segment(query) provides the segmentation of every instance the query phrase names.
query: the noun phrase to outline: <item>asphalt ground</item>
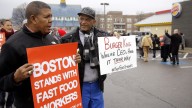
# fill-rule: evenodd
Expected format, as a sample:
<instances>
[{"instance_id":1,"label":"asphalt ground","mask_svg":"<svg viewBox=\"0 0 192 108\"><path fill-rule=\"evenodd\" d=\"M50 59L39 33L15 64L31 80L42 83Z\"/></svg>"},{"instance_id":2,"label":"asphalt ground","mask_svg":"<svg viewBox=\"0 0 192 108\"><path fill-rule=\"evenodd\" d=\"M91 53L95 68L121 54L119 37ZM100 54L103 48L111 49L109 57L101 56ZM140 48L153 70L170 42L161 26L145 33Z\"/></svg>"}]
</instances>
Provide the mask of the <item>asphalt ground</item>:
<instances>
[{"instance_id":1,"label":"asphalt ground","mask_svg":"<svg viewBox=\"0 0 192 108\"><path fill-rule=\"evenodd\" d=\"M104 94L105 102L105 108L192 108L192 71L191 72L192 66L192 54L182 53L179 54L180 61L180 65L172 65L171 62L161 62L159 51L157 51L157 58L152 58L152 51L149 55L149 62L144 62L142 58L138 57L137 61L138 67L133 69L116 73L110 74L107 78L105 82L105 90Z\"/></svg>"}]
</instances>

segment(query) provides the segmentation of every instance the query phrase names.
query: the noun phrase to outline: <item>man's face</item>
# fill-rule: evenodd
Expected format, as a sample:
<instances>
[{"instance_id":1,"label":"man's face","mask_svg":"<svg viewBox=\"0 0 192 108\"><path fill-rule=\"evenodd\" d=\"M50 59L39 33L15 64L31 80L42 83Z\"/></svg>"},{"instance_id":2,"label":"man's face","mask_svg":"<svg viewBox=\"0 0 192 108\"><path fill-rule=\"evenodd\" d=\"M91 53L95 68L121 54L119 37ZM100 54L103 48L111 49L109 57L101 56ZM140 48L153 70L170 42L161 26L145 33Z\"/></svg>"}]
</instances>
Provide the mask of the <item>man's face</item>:
<instances>
[{"instance_id":1,"label":"man's face","mask_svg":"<svg viewBox=\"0 0 192 108\"><path fill-rule=\"evenodd\" d=\"M52 18L52 14L51 9L45 8L43 10L42 8L39 14L40 15L35 16L36 22L36 29L37 27L39 32L40 30L42 34L47 34L51 32Z\"/></svg>"},{"instance_id":2,"label":"man's face","mask_svg":"<svg viewBox=\"0 0 192 108\"><path fill-rule=\"evenodd\" d=\"M178 34L179 33L178 29L174 29L174 34Z\"/></svg>"},{"instance_id":3,"label":"man's face","mask_svg":"<svg viewBox=\"0 0 192 108\"><path fill-rule=\"evenodd\" d=\"M2 27L3 28L8 32L12 32L12 30L13 30L11 21L5 21Z\"/></svg>"},{"instance_id":4,"label":"man's face","mask_svg":"<svg viewBox=\"0 0 192 108\"><path fill-rule=\"evenodd\" d=\"M81 15L79 16L80 30L82 31L89 32L95 23L96 23L95 19L93 19L89 17L86 15Z\"/></svg>"}]
</instances>

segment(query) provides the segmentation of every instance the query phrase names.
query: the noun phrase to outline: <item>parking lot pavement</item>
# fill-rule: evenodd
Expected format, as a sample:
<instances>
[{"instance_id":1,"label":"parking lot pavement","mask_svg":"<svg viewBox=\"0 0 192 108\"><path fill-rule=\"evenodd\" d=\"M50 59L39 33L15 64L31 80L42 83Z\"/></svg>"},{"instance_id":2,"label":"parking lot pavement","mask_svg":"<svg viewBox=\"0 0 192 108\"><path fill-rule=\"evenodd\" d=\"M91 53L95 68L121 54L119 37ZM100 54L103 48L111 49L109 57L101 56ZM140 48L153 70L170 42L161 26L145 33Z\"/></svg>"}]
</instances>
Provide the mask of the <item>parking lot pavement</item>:
<instances>
[{"instance_id":1,"label":"parking lot pavement","mask_svg":"<svg viewBox=\"0 0 192 108\"><path fill-rule=\"evenodd\" d=\"M105 98L105 108L192 108L192 102L191 104L192 98L192 88L191 84L192 80L192 74L191 70L192 66L192 59L188 59L188 56L185 58L182 57L186 54L181 53L180 56L181 60L181 64L177 65L174 66L169 63L171 62L161 62L160 59L156 59L152 60L152 56L150 52L150 58L149 62L145 62L141 59L139 57L137 61L138 67L136 68L127 70L122 72L114 73L108 76L105 82L105 90L104 94Z\"/></svg>"},{"instance_id":2,"label":"parking lot pavement","mask_svg":"<svg viewBox=\"0 0 192 108\"><path fill-rule=\"evenodd\" d=\"M179 51L179 59L188 59L192 58L192 53L190 52L192 49L191 47L191 49L187 49L184 51ZM160 54L160 50L157 50L156 53L156 58L152 58L153 54L152 55L152 50L150 50L149 53L149 60L162 60ZM139 60L140 57L139 50L137 50L137 57Z\"/></svg>"},{"instance_id":3,"label":"parking lot pavement","mask_svg":"<svg viewBox=\"0 0 192 108\"><path fill-rule=\"evenodd\" d=\"M184 53L188 53L192 54L192 48L187 47L185 48L183 49L185 50L179 50L179 52Z\"/></svg>"}]
</instances>

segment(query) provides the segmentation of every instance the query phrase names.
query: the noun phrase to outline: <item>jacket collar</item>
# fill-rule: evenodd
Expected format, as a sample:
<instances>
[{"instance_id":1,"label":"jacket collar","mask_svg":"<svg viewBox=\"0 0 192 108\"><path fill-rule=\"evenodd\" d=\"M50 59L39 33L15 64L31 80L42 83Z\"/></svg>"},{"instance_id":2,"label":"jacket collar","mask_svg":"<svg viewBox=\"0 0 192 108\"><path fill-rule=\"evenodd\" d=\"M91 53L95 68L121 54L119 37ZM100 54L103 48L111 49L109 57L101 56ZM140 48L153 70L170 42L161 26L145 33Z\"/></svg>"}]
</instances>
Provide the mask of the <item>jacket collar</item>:
<instances>
[{"instance_id":1,"label":"jacket collar","mask_svg":"<svg viewBox=\"0 0 192 108\"><path fill-rule=\"evenodd\" d=\"M24 33L25 33L33 37L39 38L43 38L47 36L47 33L46 35L41 33L40 31L38 32L34 32L34 33L29 30L26 26L25 24L22 29Z\"/></svg>"}]
</instances>

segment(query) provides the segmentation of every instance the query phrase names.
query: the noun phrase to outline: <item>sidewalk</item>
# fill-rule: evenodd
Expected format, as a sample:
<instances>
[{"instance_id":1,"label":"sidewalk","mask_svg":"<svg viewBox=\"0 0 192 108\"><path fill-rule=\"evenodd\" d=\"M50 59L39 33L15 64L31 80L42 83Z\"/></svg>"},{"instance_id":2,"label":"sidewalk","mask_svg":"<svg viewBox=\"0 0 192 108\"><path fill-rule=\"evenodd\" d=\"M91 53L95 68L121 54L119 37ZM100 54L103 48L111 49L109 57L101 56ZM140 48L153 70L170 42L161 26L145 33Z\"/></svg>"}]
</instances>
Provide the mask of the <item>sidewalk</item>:
<instances>
[{"instance_id":1,"label":"sidewalk","mask_svg":"<svg viewBox=\"0 0 192 108\"><path fill-rule=\"evenodd\" d=\"M192 55L192 48L188 47L185 47L184 50L179 50L179 52L184 53L191 53Z\"/></svg>"}]
</instances>

